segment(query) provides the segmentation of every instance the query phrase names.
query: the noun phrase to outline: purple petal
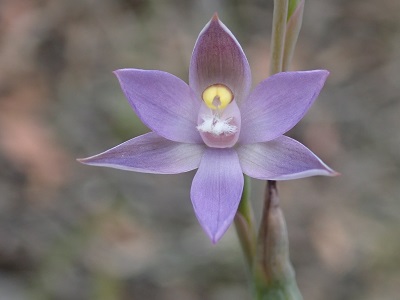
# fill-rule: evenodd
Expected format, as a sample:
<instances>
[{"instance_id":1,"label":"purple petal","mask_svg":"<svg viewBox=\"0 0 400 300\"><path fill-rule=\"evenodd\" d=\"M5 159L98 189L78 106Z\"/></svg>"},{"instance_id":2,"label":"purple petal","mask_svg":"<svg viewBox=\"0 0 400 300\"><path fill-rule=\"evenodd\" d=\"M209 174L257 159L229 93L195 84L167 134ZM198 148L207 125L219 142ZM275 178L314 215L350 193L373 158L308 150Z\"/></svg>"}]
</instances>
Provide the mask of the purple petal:
<instances>
[{"instance_id":1,"label":"purple petal","mask_svg":"<svg viewBox=\"0 0 400 300\"><path fill-rule=\"evenodd\" d=\"M273 75L259 84L241 106L242 126L241 131L240 142L246 144L261 142L272 140L288 131L301 120L319 94L324 84L329 72L325 70L315 70L313 71L284 72Z\"/></svg>"},{"instance_id":2,"label":"purple petal","mask_svg":"<svg viewBox=\"0 0 400 300\"><path fill-rule=\"evenodd\" d=\"M189 72L189 83L199 98L205 89L211 85L216 84L223 84L229 87L233 93L236 101L239 102L248 95L251 84L251 73L249 64L245 55L239 43L227 27L218 19L217 15L214 16L201 32L196 42L192 55Z\"/></svg>"},{"instance_id":3,"label":"purple petal","mask_svg":"<svg viewBox=\"0 0 400 300\"><path fill-rule=\"evenodd\" d=\"M295 140L285 136L282 136L271 141L261 143L241 145L237 150L242 168L244 173L251 177L264 180L285 180L294 179L318 175L334 176L338 174L321 161L318 157L302 144Z\"/></svg>"},{"instance_id":4,"label":"purple petal","mask_svg":"<svg viewBox=\"0 0 400 300\"><path fill-rule=\"evenodd\" d=\"M123 69L114 71L129 102L141 120L153 131L165 138L176 142L197 143L202 141L199 133L196 128L197 124L197 115L201 102L195 96L188 85L183 81L175 76L165 72L160 71L131 69Z\"/></svg>"},{"instance_id":5,"label":"purple petal","mask_svg":"<svg viewBox=\"0 0 400 300\"><path fill-rule=\"evenodd\" d=\"M90 165L109 167L119 169L146 173L165 174L173 174L185 172L198 168L205 146L197 144L185 144L171 141L157 135L156 133L151 132L132 139L102 153L88 158L77 160L82 163Z\"/></svg>"},{"instance_id":6,"label":"purple petal","mask_svg":"<svg viewBox=\"0 0 400 300\"><path fill-rule=\"evenodd\" d=\"M244 180L237 153L233 148L219 149L208 148L205 152L202 159L198 170L193 180L191 191L191 198L196 215L201 225L213 242L214 244L221 238L232 222L237 210L241 197L243 188Z\"/></svg>"}]
</instances>

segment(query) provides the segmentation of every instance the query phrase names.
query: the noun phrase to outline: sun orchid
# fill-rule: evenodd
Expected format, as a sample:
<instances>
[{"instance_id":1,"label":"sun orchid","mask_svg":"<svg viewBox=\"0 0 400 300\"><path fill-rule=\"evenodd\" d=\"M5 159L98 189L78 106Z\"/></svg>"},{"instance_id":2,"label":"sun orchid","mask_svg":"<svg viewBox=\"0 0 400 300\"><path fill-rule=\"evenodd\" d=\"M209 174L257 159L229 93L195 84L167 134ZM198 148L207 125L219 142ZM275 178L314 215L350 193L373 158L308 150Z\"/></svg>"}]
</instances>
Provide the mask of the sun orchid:
<instances>
[{"instance_id":1,"label":"sun orchid","mask_svg":"<svg viewBox=\"0 0 400 300\"><path fill-rule=\"evenodd\" d=\"M191 198L195 213L202 227L214 243L220 239L232 222L241 198L244 182L243 173L251 177L266 180L286 180L318 175L336 175L333 171L305 146L283 134L299 122L320 93L329 72L325 70L286 72L278 73L259 83L250 94L251 72L247 59L239 43L230 31L215 15L200 33L193 50L189 72L189 85L180 79L168 73L156 70L122 69L115 72L126 98L143 123L150 128L151 132L132 139L102 153L79 161L85 164L154 174L175 174L198 169L192 182Z\"/></svg>"}]
</instances>

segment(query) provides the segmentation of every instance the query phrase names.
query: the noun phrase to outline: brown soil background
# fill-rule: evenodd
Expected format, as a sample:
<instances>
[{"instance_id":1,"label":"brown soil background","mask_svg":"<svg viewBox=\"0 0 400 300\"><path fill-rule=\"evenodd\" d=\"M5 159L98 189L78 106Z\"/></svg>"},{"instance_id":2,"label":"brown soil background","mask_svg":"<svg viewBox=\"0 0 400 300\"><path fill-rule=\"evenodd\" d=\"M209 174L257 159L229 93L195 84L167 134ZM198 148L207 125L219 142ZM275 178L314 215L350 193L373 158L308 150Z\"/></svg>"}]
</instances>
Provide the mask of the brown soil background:
<instances>
[{"instance_id":1,"label":"brown soil background","mask_svg":"<svg viewBox=\"0 0 400 300\"><path fill-rule=\"evenodd\" d=\"M170 176L140 174L80 165L74 159L94 154L147 131L129 107L112 72L116 69L130 67L168 71L186 80L190 56L196 37L215 11L236 36L244 48L252 68L254 85L267 76L269 44L273 1L205 0L201 1L111 0L0 0L0 300L50 299L63 300L186 299L237 300L250 299L242 258L233 227L218 244L213 247L198 224L189 199L190 184L194 173ZM299 285L306 300L344 300L394 300L400 297L400 112L400 2L396 0L307 0L303 26L292 70L327 69L332 72L321 95L308 114L289 134L305 144L342 175L336 178L317 177L279 183L279 190L290 236L292 260L296 270ZM258 212L261 205L263 182L253 181L253 202Z\"/></svg>"}]
</instances>

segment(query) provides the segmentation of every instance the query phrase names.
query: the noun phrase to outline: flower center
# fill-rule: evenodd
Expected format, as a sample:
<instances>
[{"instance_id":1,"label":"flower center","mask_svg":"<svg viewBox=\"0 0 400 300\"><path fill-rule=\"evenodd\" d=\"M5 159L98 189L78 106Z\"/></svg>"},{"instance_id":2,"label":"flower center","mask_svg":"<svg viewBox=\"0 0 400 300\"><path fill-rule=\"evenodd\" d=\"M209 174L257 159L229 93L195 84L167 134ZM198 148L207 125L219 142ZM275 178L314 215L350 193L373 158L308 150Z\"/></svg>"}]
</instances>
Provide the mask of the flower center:
<instances>
[{"instance_id":1,"label":"flower center","mask_svg":"<svg viewBox=\"0 0 400 300\"><path fill-rule=\"evenodd\" d=\"M234 125L232 116L226 119L221 118L217 113L216 115L210 116L203 116L202 118L203 122L199 125L197 127L198 130L202 132L209 133L213 134L214 136L218 136L222 134L226 135L231 135L237 132L237 126Z\"/></svg>"},{"instance_id":2,"label":"flower center","mask_svg":"<svg viewBox=\"0 0 400 300\"><path fill-rule=\"evenodd\" d=\"M233 94L231 90L226 86L221 84L210 85L207 89L205 89L202 95L202 98L206 105L210 108L214 110L223 110L228 104L232 102L233 98Z\"/></svg>"},{"instance_id":3,"label":"flower center","mask_svg":"<svg viewBox=\"0 0 400 300\"><path fill-rule=\"evenodd\" d=\"M223 117L222 113L226 106L232 102L233 98L233 94L231 90L226 86L221 84L214 84L205 89L202 94L202 98L207 107L212 110L210 115L202 115L202 122L197 128L200 132L210 133L215 136L226 135L231 135L237 132L237 128L233 122L233 117Z\"/></svg>"},{"instance_id":4,"label":"flower center","mask_svg":"<svg viewBox=\"0 0 400 300\"><path fill-rule=\"evenodd\" d=\"M225 148L234 146L237 141L239 136L241 120L239 108L234 100L234 96L231 90L226 86L222 84L214 84L205 89L201 96L204 103L201 107L198 118L198 126L196 127L199 131L206 145L216 148Z\"/></svg>"}]
</instances>

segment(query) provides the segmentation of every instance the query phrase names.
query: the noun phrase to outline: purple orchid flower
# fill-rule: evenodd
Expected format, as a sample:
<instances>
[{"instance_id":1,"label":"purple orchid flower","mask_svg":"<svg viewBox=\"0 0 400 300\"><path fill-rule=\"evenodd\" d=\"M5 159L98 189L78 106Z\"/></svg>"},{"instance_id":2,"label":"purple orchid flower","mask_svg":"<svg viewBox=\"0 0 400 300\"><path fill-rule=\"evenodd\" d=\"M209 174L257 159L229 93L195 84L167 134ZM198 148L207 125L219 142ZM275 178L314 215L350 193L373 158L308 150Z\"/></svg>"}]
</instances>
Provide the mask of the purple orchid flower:
<instances>
[{"instance_id":1,"label":"purple orchid flower","mask_svg":"<svg viewBox=\"0 0 400 300\"><path fill-rule=\"evenodd\" d=\"M251 81L250 67L241 46L231 32L215 15L200 33L193 50L189 72L189 85L180 79L168 73L156 70L123 69L115 71L124 93L132 107L142 121L152 132L136 137L102 153L79 161L85 164L154 174L175 174L198 169L192 183L191 198L195 213L202 227L214 243L220 239L232 222L238 208L244 185L244 175L264 180L286 180L318 175L332 176L336 174L303 144L283 135L301 120L320 92L329 73L325 70L286 72L276 74L263 81L250 93Z\"/></svg>"}]
</instances>

